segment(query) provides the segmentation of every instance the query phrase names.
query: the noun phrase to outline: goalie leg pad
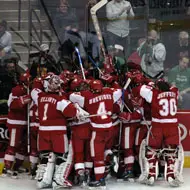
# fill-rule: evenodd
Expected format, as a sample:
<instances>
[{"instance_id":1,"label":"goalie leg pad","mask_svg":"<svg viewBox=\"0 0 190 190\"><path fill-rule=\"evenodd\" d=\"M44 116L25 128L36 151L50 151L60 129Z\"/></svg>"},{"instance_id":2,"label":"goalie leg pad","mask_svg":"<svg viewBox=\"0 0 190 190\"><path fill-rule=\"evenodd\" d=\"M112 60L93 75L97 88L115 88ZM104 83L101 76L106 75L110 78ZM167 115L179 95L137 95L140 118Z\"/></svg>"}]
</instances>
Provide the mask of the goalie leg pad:
<instances>
[{"instance_id":1,"label":"goalie leg pad","mask_svg":"<svg viewBox=\"0 0 190 190\"><path fill-rule=\"evenodd\" d=\"M166 162L165 167L165 178L171 186L177 187L184 182L182 174L183 170L184 158L184 153L182 145L180 145L176 148L170 148L172 147L167 148L164 155L165 157Z\"/></svg>"},{"instance_id":2,"label":"goalie leg pad","mask_svg":"<svg viewBox=\"0 0 190 190\"><path fill-rule=\"evenodd\" d=\"M73 152L72 145L70 142L69 148L69 152L61 156L62 155L57 156L55 171L53 178L53 182L52 187L53 185L53 190L54 190L65 187L72 187L72 183L68 180L68 177L71 171L73 164Z\"/></svg>"},{"instance_id":3,"label":"goalie leg pad","mask_svg":"<svg viewBox=\"0 0 190 190\"><path fill-rule=\"evenodd\" d=\"M54 175L55 163L56 155L52 152L48 153L42 153L41 156L41 164L38 165L38 168L36 172L37 173L36 176L35 180L36 178L37 180L37 187L40 189L48 187L50 187L52 183L53 173Z\"/></svg>"},{"instance_id":4,"label":"goalie leg pad","mask_svg":"<svg viewBox=\"0 0 190 190\"><path fill-rule=\"evenodd\" d=\"M141 174L139 178L139 182L142 183L150 185L153 185L155 180L156 178L157 180L158 172L158 165L157 154L157 150L152 149L149 147L147 147L147 144L145 139L144 139L141 144L140 148L139 157L139 162L141 170Z\"/></svg>"}]
</instances>

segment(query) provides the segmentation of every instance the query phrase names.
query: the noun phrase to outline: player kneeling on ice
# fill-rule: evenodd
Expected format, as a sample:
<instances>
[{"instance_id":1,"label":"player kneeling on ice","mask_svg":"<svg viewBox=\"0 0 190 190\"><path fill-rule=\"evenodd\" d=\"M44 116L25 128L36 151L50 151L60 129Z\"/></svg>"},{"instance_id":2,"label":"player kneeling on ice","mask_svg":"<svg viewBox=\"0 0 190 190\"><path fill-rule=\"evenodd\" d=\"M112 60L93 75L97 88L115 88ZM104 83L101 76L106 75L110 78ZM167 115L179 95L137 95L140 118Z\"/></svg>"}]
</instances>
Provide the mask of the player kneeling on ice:
<instances>
[{"instance_id":1,"label":"player kneeling on ice","mask_svg":"<svg viewBox=\"0 0 190 190\"><path fill-rule=\"evenodd\" d=\"M39 129L38 146L40 154L40 164L39 164L36 176L38 189L45 188L53 186L53 190L65 187L71 187L72 185L68 178L72 165L72 143L68 147L67 128L67 124L66 119L69 117L76 117L80 116L80 111L68 100L63 96L58 94L60 90L61 84L61 79L56 75L51 75L47 81L46 79L47 87L46 92L39 91L32 91L31 96L38 106L39 120Z\"/></svg>"},{"instance_id":2,"label":"player kneeling on ice","mask_svg":"<svg viewBox=\"0 0 190 190\"><path fill-rule=\"evenodd\" d=\"M166 164L165 165L165 178L171 186L179 186L183 181L182 173L183 163L183 149L180 142L180 136L178 127L177 112L177 107L178 89L169 85L166 81L161 79L156 82L154 86L152 87L145 85L140 86L132 91L145 99L149 103L151 103L152 117L151 126L148 133L147 138L142 142L140 150L139 157L141 168L141 176L139 177L139 181L149 185L153 185L158 176L158 160L161 154L164 156ZM162 150L162 145L165 147Z\"/></svg>"}]
</instances>

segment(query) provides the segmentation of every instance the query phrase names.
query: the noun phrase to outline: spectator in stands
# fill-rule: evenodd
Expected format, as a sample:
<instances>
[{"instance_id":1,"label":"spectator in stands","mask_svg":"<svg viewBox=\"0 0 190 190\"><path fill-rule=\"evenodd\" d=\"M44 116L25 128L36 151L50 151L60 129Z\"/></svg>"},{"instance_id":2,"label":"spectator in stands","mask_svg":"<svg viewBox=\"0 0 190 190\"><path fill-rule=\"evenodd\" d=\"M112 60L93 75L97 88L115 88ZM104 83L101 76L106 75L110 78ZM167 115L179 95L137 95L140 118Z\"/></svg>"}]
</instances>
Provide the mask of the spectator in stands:
<instances>
[{"instance_id":1,"label":"spectator in stands","mask_svg":"<svg viewBox=\"0 0 190 190\"><path fill-rule=\"evenodd\" d=\"M166 68L172 68L177 65L178 65L178 61L180 57L186 56L190 57L190 47L189 36L188 32L184 31L180 31L178 35L178 41L176 41L172 39L172 41L168 47L167 50L167 63Z\"/></svg>"},{"instance_id":2,"label":"spectator in stands","mask_svg":"<svg viewBox=\"0 0 190 190\"><path fill-rule=\"evenodd\" d=\"M77 30L78 32L78 21L76 15L73 10L69 5L68 1L66 0L61 0L60 3L60 5L54 18L53 19L53 23L55 28L62 43L63 43L65 35L65 32L71 30L76 32Z\"/></svg>"},{"instance_id":3,"label":"spectator in stands","mask_svg":"<svg viewBox=\"0 0 190 190\"><path fill-rule=\"evenodd\" d=\"M11 32L10 34L7 30L7 22L4 20L0 20L0 65L3 65L4 64L3 61L11 52L12 48L12 37Z\"/></svg>"},{"instance_id":4,"label":"spectator in stands","mask_svg":"<svg viewBox=\"0 0 190 190\"><path fill-rule=\"evenodd\" d=\"M78 27L78 21L75 13L69 5L68 1L66 0L61 0L59 9L54 19L54 25L57 32L60 40L62 44L68 41L68 43L72 42L74 46L78 46L80 52L82 57L85 58L86 56L85 50L83 44L81 37L79 34Z\"/></svg>"},{"instance_id":5,"label":"spectator in stands","mask_svg":"<svg viewBox=\"0 0 190 190\"><path fill-rule=\"evenodd\" d=\"M190 68L188 68L189 60L189 58L187 57L180 57L179 60L179 64L170 70L168 74L168 81L172 84L176 86L179 90L180 94L179 95L180 100L181 108L186 109L190 109Z\"/></svg>"},{"instance_id":6,"label":"spectator in stands","mask_svg":"<svg viewBox=\"0 0 190 190\"><path fill-rule=\"evenodd\" d=\"M127 38L129 34L130 31L129 26L129 22L128 18L132 18L134 17L134 13L130 2L129 1L121 0L111 0L106 6L106 14L108 19L107 26L107 46L117 44L122 45L124 48L125 52L127 52Z\"/></svg>"},{"instance_id":7,"label":"spectator in stands","mask_svg":"<svg viewBox=\"0 0 190 190\"><path fill-rule=\"evenodd\" d=\"M49 54L49 45L47 44L41 44L40 48L40 52L37 53L35 59L33 59L33 62L30 69L30 74L32 77L33 78L37 77L41 77L45 75L49 72L52 72L56 74L60 74L61 70L57 64L53 56Z\"/></svg>"},{"instance_id":8,"label":"spectator in stands","mask_svg":"<svg viewBox=\"0 0 190 190\"><path fill-rule=\"evenodd\" d=\"M0 115L3 115L8 113L7 101L10 93L13 87L15 87L17 83L19 78L19 74L17 70L17 62L18 62L17 58L12 57L4 60L5 65L1 68L0 73Z\"/></svg>"},{"instance_id":9,"label":"spectator in stands","mask_svg":"<svg viewBox=\"0 0 190 190\"><path fill-rule=\"evenodd\" d=\"M152 79L156 79L155 80L163 77L164 73L164 63L166 56L166 50L164 44L160 42L158 33L154 30L150 30L152 31L149 31L148 36L146 41L142 43L138 50L138 52L141 58L142 58L141 62L141 66L142 70L146 76Z\"/></svg>"},{"instance_id":10,"label":"spectator in stands","mask_svg":"<svg viewBox=\"0 0 190 190\"><path fill-rule=\"evenodd\" d=\"M137 51L135 51L129 56L127 61L129 62L133 62L139 65L140 65L141 61L141 58L138 53L138 50L143 42L147 41L146 40L145 38L140 38L138 41L138 46L136 50Z\"/></svg>"}]
</instances>

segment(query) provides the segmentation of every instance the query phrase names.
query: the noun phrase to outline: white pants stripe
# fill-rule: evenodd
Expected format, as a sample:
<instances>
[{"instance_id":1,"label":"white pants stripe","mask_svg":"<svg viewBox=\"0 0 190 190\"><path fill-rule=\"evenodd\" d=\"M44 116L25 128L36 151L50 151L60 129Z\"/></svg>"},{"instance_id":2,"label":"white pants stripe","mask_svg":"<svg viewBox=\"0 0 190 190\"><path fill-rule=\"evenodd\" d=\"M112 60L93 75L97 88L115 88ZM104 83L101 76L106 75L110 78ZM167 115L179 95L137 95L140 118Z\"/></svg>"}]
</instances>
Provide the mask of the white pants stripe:
<instances>
[{"instance_id":1,"label":"white pants stripe","mask_svg":"<svg viewBox=\"0 0 190 190\"><path fill-rule=\"evenodd\" d=\"M10 146L14 147L15 146L16 134L16 129L12 129L11 132L10 142Z\"/></svg>"},{"instance_id":2,"label":"white pants stripe","mask_svg":"<svg viewBox=\"0 0 190 190\"><path fill-rule=\"evenodd\" d=\"M91 156L94 157L95 156L95 152L94 141L96 137L96 132L94 131L93 130L91 139L90 144Z\"/></svg>"}]
</instances>

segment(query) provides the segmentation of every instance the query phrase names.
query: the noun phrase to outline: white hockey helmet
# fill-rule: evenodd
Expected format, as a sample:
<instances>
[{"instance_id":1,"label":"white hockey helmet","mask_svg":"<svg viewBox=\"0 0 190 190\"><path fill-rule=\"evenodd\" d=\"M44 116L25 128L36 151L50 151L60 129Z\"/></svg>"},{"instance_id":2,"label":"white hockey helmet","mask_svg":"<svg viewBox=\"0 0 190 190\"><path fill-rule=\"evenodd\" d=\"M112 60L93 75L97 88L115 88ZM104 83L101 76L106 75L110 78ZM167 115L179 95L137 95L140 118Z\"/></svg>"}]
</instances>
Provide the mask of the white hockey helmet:
<instances>
[{"instance_id":1,"label":"white hockey helmet","mask_svg":"<svg viewBox=\"0 0 190 190\"><path fill-rule=\"evenodd\" d=\"M47 44L41 44L40 46L40 50L44 52L49 50L49 45Z\"/></svg>"}]
</instances>

